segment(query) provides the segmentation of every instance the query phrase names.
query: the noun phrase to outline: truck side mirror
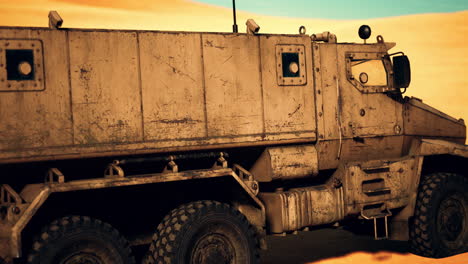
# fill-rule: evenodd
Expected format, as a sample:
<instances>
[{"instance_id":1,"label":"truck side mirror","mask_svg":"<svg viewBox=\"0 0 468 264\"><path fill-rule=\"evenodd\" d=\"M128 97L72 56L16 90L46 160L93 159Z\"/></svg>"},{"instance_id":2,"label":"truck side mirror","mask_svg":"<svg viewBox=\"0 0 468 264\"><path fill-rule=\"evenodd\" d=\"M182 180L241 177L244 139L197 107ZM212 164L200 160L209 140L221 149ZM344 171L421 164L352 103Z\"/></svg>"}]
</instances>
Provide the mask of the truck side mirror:
<instances>
[{"instance_id":1,"label":"truck side mirror","mask_svg":"<svg viewBox=\"0 0 468 264\"><path fill-rule=\"evenodd\" d=\"M400 55L402 56L397 56L393 57L393 61L394 83L394 87L397 88L407 88L409 85L411 81L411 74L410 63L408 57L404 55Z\"/></svg>"}]
</instances>

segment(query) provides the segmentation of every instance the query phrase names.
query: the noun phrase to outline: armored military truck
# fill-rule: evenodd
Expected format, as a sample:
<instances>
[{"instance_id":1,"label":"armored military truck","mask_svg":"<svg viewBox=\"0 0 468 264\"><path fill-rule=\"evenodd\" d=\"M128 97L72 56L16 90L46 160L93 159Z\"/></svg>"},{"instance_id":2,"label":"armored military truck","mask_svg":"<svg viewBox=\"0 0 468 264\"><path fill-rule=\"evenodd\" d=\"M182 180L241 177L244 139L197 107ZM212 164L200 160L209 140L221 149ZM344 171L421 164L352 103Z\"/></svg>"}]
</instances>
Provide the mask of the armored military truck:
<instances>
[{"instance_id":1,"label":"armored military truck","mask_svg":"<svg viewBox=\"0 0 468 264\"><path fill-rule=\"evenodd\" d=\"M358 31L365 43L340 43L331 32L308 35L302 26L297 34L261 34L254 20L247 21L247 33L178 32L60 28L61 20L57 13L51 12L49 28L0 27L0 262L51 263L136 263L131 246L150 245L144 263L259 263L259 249L266 249L266 235L287 234L313 226L344 225L356 218L373 224L375 239L410 240L414 253L431 257L442 257L467 251L468 242L468 152L465 122L438 111L417 98L402 96L411 83L409 58L401 52L388 52L396 45L378 36L375 42L369 39L371 29L365 25Z\"/></svg>"}]
</instances>

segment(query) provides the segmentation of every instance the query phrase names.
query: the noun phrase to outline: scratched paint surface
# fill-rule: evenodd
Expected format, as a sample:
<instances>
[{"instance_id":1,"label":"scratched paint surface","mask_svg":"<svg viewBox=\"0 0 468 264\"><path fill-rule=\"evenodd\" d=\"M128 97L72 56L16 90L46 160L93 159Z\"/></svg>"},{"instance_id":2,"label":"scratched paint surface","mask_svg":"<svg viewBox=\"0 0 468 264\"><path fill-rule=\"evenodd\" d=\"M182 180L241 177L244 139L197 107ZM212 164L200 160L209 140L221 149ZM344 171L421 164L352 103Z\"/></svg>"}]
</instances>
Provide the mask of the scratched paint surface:
<instances>
[{"instance_id":1,"label":"scratched paint surface","mask_svg":"<svg viewBox=\"0 0 468 264\"><path fill-rule=\"evenodd\" d=\"M36 29L2 29L3 34L12 38L23 36L28 39L44 40L44 57L46 78L50 78L45 91L19 93L11 92L2 98L19 101L4 111L17 111L5 116L0 129L10 140L1 142L0 148L9 150L0 154L0 158L45 159L52 157L74 155L86 156L111 155L117 151L122 154L143 151L164 151L163 148L177 148L184 151L188 147L207 147L220 144L246 144L276 140L315 140L315 107L312 81L299 85L278 85L277 78L275 46L286 42L310 48L310 38L299 36L284 37L201 33L151 32L88 30L50 31L43 35ZM311 64L311 51L300 54ZM58 34L59 44L51 44L50 37ZM311 65L303 65L304 69L309 69L303 75L311 75ZM23 96L31 101L26 104L21 103ZM59 65L62 74L55 74ZM64 47L56 50L55 45ZM8 101L0 107L8 106Z\"/></svg>"}]
</instances>

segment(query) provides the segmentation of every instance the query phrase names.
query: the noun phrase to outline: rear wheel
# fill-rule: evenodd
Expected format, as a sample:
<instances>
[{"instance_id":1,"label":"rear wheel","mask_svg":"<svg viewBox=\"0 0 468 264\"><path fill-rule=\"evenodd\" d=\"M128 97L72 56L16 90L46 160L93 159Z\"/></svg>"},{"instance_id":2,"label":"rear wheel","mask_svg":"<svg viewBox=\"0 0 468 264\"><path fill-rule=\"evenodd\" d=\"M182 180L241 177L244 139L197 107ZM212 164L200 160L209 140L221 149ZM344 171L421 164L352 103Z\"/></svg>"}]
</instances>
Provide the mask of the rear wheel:
<instances>
[{"instance_id":1,"label":"rear wheel","mask_svg":"<svg viewBox=\"0 0 468 264\"><path fill-rule=\"evenodd\" d=\"M421 183L418 194L414 217L414 221L410 229L411 246L414 253L424 256L440 258L468 251L468 179L461 175L446 173L435 173L425 177Z\"/></svg>"},{"instance_id":2,"label":"rear wheel","mask_svg":"<svg viewBox=\"0 0 468 264\"><path fill-rule=\"evenodd\" d=\"M96 219L80 216L70 216L53 221L50 225L43 229L40 235L34 240L31 252L27 259L27 263L34 264L41 264L45 263L50 264L134 264L135 262L127 241L120 235L118 231L108 224Z\"/></svg>"},{"instance_id":3,"label":"rear wheel","mask_svg":"<svg viewBox=\"0 0 468 264\"><path fill-rule=\"evenodd\" d=\"M169 213L158 227L152 242L144 263L148 264L153 263L172 263L209 264L248 264L259 263L258 240L252 227L247 220L244 215L228 205L213 201L199 201L183 205Z\"/></svg>"}]
</instances>

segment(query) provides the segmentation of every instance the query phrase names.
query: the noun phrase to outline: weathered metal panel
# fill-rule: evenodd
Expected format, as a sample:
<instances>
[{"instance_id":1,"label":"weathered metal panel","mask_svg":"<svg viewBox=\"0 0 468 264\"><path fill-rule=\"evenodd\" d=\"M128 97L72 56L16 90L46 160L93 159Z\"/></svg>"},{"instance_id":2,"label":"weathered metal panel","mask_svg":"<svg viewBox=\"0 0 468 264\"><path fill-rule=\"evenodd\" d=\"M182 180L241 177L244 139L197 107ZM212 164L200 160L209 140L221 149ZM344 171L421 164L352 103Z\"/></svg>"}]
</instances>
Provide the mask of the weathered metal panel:
<instances>
[{"instance_id":1,"label":"weathered metal panel","mask_svg":"<svg viewBox=\"0 0 468 264\"><path fill-rule=\"evenodd\" d=\"M325 124L324 113L323 94L322 75L320 71L321 64L320 45L314 41L312 44L312 50L313 58L311 68L312 66L313 79L315 96L316 114L317 131L318 135L316 135L319 141L325 139ZM328 121L332 124L332 119Z\"/></svg>"},{"instance_id":2,"label":"weathered metal panel","mask_svg":"<svg viewBox=\"0 0 468 264\"><path fill-rule=\"evenodd\" d=\"M139 141L143 140L140 85L139 78L139 58L136 32L90 32L70 31L69 35L73 117L74 123L74 144L95 144L109 142L126 142ZM47 71L51 71L56 67L49 67Z\"/></svg>"},{"instance_id":3,"label":"weathered metal panel","mask_svg":"<svg viewBox=\"0 0 468 264\"><path fill-rule=\"evenodd\" d=\"M435 155L441 155L448 154L468 158L468 146L466 145L456 143L443 140L431 139L422 139L421 141L414 145L415 147L411 149L410 155L415 155L426 156Z\"/></svg>"},{"instance_id":4,"label":"weathered metal panel","mask_svg":"<svg viewBox=\"0 0 468 264\"><path fill-rule=\"evenodd\" d=\"M259 134L264 133L263 122L262 82L259 70L260 66L259 45L258 37L250 35L230 35L202 34L204 70L205 81L208 137L223 136L233 136Z\"/></svg>"},{"instance_id":5,"label":"weathered metal panel","mask_svg":"<svg viewBox=\"0 0 468 264\"><path fill-rule=\"evenodd\" d=\"M354 139L346 139L342 141L341 159L348 161L364 161L369 160L384 159L397 158L406 154L403 152L404 136L386 136L384 137L370 137Z\"/></svg>"},{"instance_id":6,"label":"weathered metal panel","mask_svg":"<svg viewBox=\"0 0 468 264\"><path fill-rule=\"evenodd\" d=\"M250 171L256 180L264 182L280 179L284 180L288 179L303 178L313 176L318 174L318 159L316 147L312 145L303 145L299 146L276 147L267 148L256 162Z\"/></svg>"},{"instance_id":7,"label":"weathered metal panel","mask_svg":"<svg viewBox=\"0 0 468 264\"><path fill-rule=\"evenodd\" d=\"M338 59L335 45L329 44L315 44L320 48L318 49L320 61L315 61L314 70L314 74L321 77L316 80L322 80L315 85L319 86L316 89L318 94L319 90L323 98L327 98L323 104L324 139L330 140L333 139L338 139L340 136L340 131L339 122L341 117L337 115L339 104L338 83L337 78L339 78L337 64ZM334 152L336 156L338 153L338 149ZM313 51L316 52L317 48Z\"/></svg>"},{"instance_id":8,"label":"weathered metal panel","mask_svg":"<svg viewBox=\"0 0 468 264\"><path fill-rule=\"evenodd\" d=\"M265 130L267 134L282 133L282 137L298 137L302 133L316 139L315 105L315 100L313 83L312 78L312 63L311 41L307 36L298 37L278 36L260 36L261 61L262 65L261 69L262 77L265 118ZM306 74L308 76L307 83L303 85L281 86L277 84L277 63L275 54L277 45L303 45L305 50Z\"/></svg>"},{"instance_id":9,"label":"weathered metal panel","mask_svg":"<svg viewBox=\"0 0 468 264\"><path fill-rule=\"evenodd\" d=\"M458 120L443 113L431 107L416 99L410 99L404 106L404 131L405 135L410 135L434 137L438 137L459 138L460 143L464 143L466 135L466 128L463 120Z\"/></svg>"},{"instance_id":10,"label":"weathered metal panel","mask_svg":"<svg viewBox=\"0 0 468 264\"><path fill-rule=\"evenodd\" d=\"M0 154L1 162L22 162L38 160L91 157L196 150L213 148L312 142L316 137L314 94L311 73L311 63L312 59L310 39L305 36L261 36L206 33L140 32L136 31L21 29L1 29L4 38L9 34L27 39L35 39L42 34L52 34L54 41L44 39L46 91L10 94L1 98L4 102L0 108L7 117L2 123L4 136L3 150ZM307 85L281 86L277 84L276 45L303 45L304 64L299 67L307 70L302 80L308 80Z\"/></svg>"},{"instance_id":11,"label":"weathered metal panel","mask_svg":"<svg viewBox=\"0 0 468 264\"><path fill-rule=\"evenodd\" d=\"M24 149L70 145L73 139L70 105L70 90L68 78L69 74L66 32L45 30L15 29L1 29L0 34L0 39L34 39L42 42L44 65L46 69L44 77L45 81L45 89L41 91L0 91L0 149L4 151L9 150L15 152ZM6 85L6 80L2 80L0 86ZM0 47L3 51L9 47ZM40 67L35 69L41 71Z\"/></svg>"},{"instance_id":12,"label":"weathered metal panel","mask_svg":"<svg viewBox=\"0 0 468 264\"><path fill-rule=\"evenodd\" d=\"M145 140L173 140L205 137L207 135L204 103L205 104L203 80L203 67L201 41L201 34L177 33L149 33L139 33L139 40L141 60L141 74Z\"/></svg>"},{"instance_id":13,"label":"weathered metal panel","mask_svg":"<svg viewBox=\"0 0 468 264\"><path fill-rule=\"evenodd\" d=\"M413 190L411 184L417 176L418 168L418 159L414 158L407 158L407 159L396 161L389 161L377 160L369 162L365 162L360 164L350 164L345 166L345 176L344 180L345 194L346 214L359 213L366 205L370 205L384 203L389 210L407 205Z\"/></svg>"},{"instance_id":14,"label":"weathered metal panel","mask_svg":"<svg viewBox=\"0 0 468 264\"><path fill-rule=\"evenodd\" d=\"M391 135L398 135L402 134L403 127L402 112L402 104L389 98L386 94L381 93L373 94L363 93L356 88L347 78L346 67L347 69L346 53L355 52L365 53L366 52L374 54L380 52L386 52L387 47L383 44L367 45L351 45L337 44L338 56L337 64L340 71L339 85L340 87L340 104L341 110L340 115L343 134L346 137L361 137Z\"/></svg>"}]
</instances>

